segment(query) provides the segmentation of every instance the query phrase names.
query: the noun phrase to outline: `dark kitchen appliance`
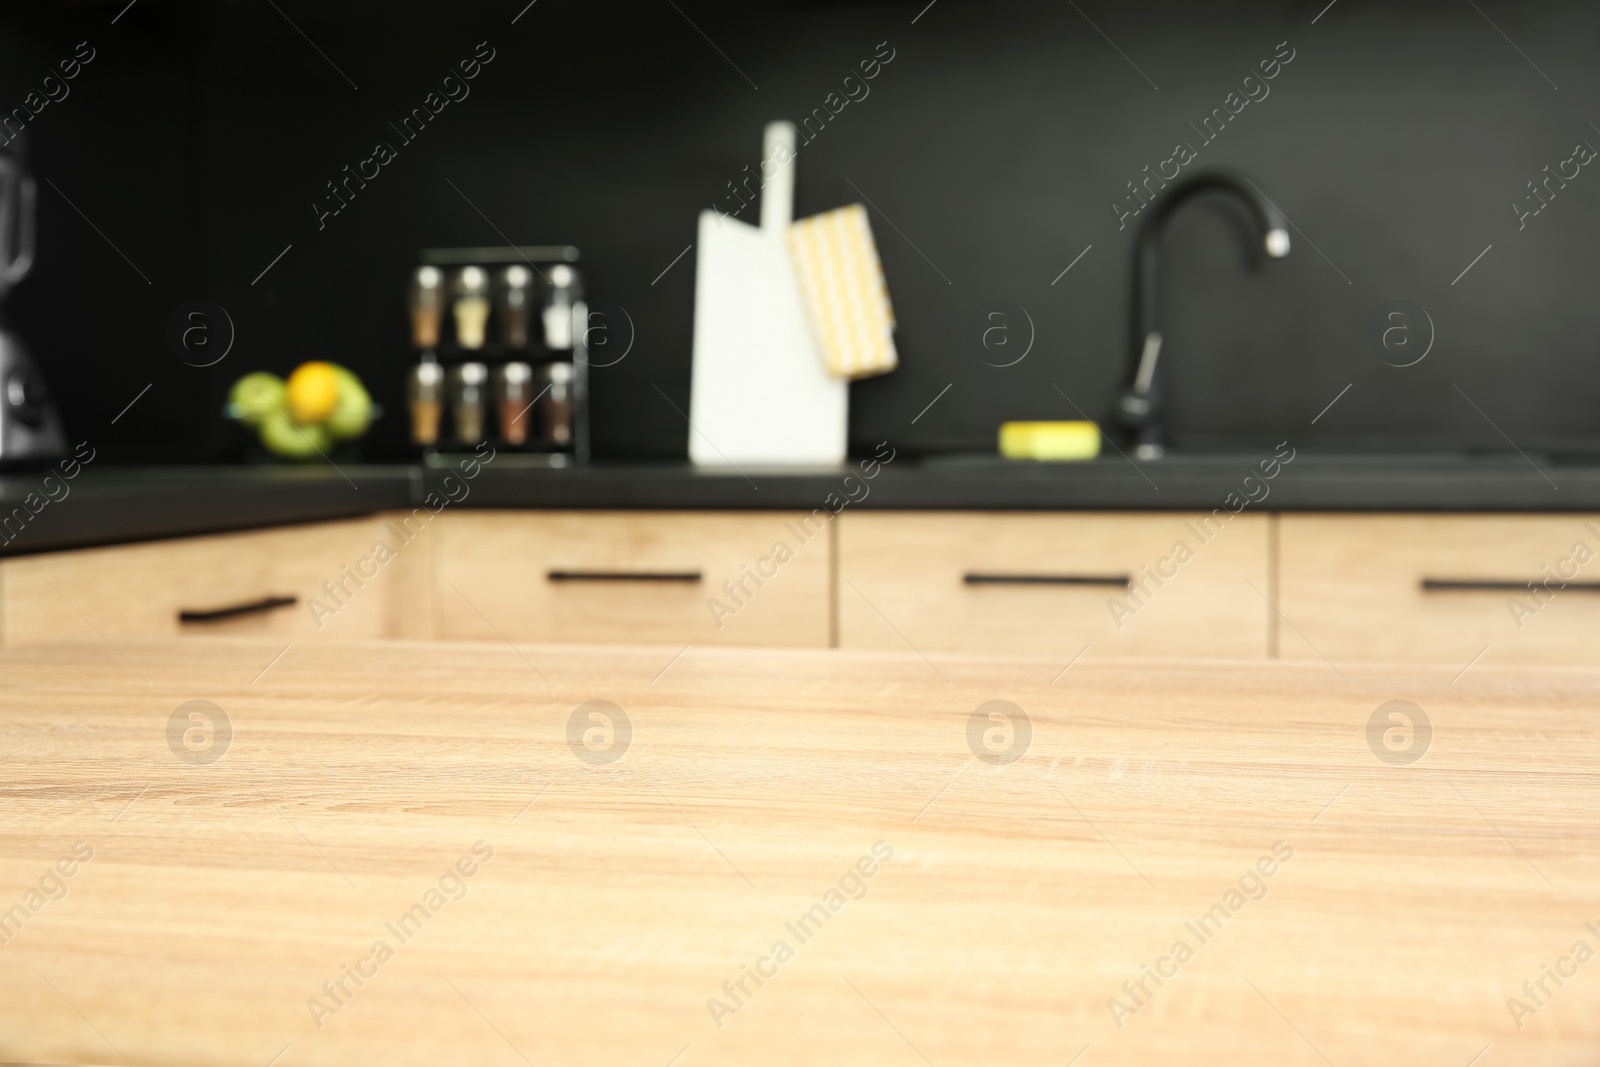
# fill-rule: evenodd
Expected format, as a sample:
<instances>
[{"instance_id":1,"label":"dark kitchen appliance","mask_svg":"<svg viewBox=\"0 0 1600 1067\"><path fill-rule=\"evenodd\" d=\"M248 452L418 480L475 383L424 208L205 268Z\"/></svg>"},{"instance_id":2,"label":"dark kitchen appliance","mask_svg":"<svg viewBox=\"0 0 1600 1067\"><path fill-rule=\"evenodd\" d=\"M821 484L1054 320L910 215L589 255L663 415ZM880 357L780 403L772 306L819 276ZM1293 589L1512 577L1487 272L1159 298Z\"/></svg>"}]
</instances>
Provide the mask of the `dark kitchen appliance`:
<instances>
[{"instance_id":1,"label":"dark kitchen appliance","mask_svg":"<svg viewBox=\"0 0 1600 1067\"><path fill-rule=\"evenodd\" d=\"M0 466L10 467L51 462L65 454L65 442L60 420L43 378L20 337L5 327L4 316L0 313ZM0 152L0 305L13 286L27 274L34 262L36 185L27 172L19 141L12 141L8 149Z\"/></svg>"}]
</instances>

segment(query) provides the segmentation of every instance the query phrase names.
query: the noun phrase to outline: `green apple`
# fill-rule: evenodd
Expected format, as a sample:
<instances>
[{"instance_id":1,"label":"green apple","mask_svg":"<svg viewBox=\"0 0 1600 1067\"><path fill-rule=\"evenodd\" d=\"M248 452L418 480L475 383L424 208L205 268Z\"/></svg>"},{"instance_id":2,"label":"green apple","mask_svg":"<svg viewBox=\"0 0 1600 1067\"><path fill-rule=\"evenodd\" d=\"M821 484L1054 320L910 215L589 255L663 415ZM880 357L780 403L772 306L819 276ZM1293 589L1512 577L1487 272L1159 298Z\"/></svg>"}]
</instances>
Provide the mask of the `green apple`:
<instances>
[{"instance_id":1,"label":"green apple","mask_svg":"<svg viewBox=\"0 0 1600 1067\"><path fill-rule=\"evenodd\" d=\"M357 438L366 431L372 420L373 406L371 399L358 377L342 366L333 365L338 389L337 401L333 411L326 420L326 426L334 439L343 440Z\"/></svg>"},{"instance_id":2,"label":"green apple","mask_svg":"<svg viewBox=\"0 0 1600 1067\"><path fill-rule=\"evenodd\" d=\"M312 424L298 427L283 411L273 411L264 417L259 424L262 444L270 452L287 458L302 459L315 457L327 451L332 445L331 436L325 424Z\"/></svg>"},{"instance_id":3,"label":"green apple","mask_svg":"<svg viewBox=\"0 0 1600 1067\"><path fill-rule=\"evenodd\" d=\"M285 409L285 383L275 375L265 372L256 372L245 375L235 383L229 394L228 409L231 416L249 425L259 425L268 414Z\"/></svg>"}]
</instances>

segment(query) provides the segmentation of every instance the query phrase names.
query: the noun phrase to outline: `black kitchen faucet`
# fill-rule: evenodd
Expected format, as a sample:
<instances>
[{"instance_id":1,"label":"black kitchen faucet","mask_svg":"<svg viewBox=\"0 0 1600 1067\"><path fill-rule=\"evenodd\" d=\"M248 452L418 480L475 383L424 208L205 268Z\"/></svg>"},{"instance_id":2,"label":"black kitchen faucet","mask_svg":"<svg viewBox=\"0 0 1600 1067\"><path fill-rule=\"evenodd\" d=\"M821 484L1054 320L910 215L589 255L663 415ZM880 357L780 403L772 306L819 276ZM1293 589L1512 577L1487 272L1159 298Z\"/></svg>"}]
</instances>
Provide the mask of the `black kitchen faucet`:
<instances>
[{"instance_id":1,"label":"black kitchen faucet","mask_svg":"<svg viewBox=\"0 0 1600 1067\"><path fill-rule=\"evenodd\" d=\"M1228 193L1242 201L1257 226L1266 256L1282 259L1291 249L1286 218L1250 178L1239 172L1213 169L1172 186L1155 204L1139 233L1136 247L1131 348L1132 379L1118 400L1117 416L1132 433L1136 459L1156 459L1164 455L1163 396L1158 362L1162 341L1157 322L1157 291L1161 239L1171 218L1190 200L1209 193Z\"/></svg>"}]
</instances>

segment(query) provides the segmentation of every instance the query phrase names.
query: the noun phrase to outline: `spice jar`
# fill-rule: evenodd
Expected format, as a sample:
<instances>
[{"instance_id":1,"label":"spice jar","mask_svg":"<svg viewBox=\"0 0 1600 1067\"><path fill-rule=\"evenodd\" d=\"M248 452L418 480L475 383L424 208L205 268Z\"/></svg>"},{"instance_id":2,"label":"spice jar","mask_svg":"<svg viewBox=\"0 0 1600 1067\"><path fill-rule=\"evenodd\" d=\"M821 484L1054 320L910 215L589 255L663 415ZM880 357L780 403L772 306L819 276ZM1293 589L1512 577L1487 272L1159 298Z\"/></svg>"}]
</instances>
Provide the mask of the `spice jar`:
<instances>
[{"instance_id":1,"label":"spice jar","mask_svg":"<svg viewBox=\"0 0 1600 1067\"><path fill-rule=\"evenodd\" d=\"M482 348L485 342L486 330L490 307L488 296L489 289L487 273L481 267L469 266L462 270L455 280L454 287L456 294L454 305L457 341L463 349L475 350Z\"/></svg>"},{"instance_id":2,"label":"spice jar","mask_svg":"<svg viewBox=\"0 0 1600 1067\"><path fill-rule=\"evenodd\" d=\"M511 362L496 368L494 385L500 437L510 444L521 445L527 441L533 398L532 391L533 372L529 364L522 362Z\"/></svg>"},{"instance_id":3,"label":"spice jar","mask_svg":"<svg viewBox=\"0 0 1600 1067\"><path fill-rule=\"evenodd\" d=\"M413 443L424 446L433 446L438 440L442 409L443 394L443 371L437 363L430 360L415 365L411 370L408 383L408 395L410 407Z\"/></svg>"},{"instance_id":4,"label":"spice jar","mask_svg":"<svg viewBox=\"0 0 1600 1067\"><path fill-rule=\"evenodd\" d=\"M486 402L487 369L483 363L469 362L451 368L448 377L450 398L455 436L461 443L474 444L484 440L484 418Z\"/></svg>"}]
</instances>

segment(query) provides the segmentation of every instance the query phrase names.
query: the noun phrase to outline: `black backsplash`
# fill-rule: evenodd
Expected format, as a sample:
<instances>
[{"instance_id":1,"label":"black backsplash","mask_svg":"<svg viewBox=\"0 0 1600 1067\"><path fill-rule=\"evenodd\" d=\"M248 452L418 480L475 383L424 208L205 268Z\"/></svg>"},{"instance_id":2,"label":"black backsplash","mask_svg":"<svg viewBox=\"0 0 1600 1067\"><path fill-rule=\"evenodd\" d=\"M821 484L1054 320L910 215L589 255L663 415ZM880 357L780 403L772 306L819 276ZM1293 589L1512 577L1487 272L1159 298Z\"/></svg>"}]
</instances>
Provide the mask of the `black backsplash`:
<instances>
[{"instance_id":1,"label":"black backsplash","mask_svg":"<svg viewBox=\"0 0 1600 1067\"><path fill-rule=\"evenodd\" d=\"M245 371L331 358L359 372L389 411L368 441L371 458L405 457L401 383L407 363L404 280L422 246L575 243L591 297L625 309L637 332L625 360L592 376L596 456L681 458L689 430L657 386L687 411L695 254L696 212L735 206L728 185L759 163L762 123L844 105L798 155L797 216L867 200L898 319L899 371L852 387L851 435L858 446L887 437L913 452L992 451L1003 419L1104 418L1126 373L1133 238L1128 182L1168 167L1179 142L1196 153L1183 173L1225 165L1247 171L1294 223L1292 255L1270 264L1249 253L1227 203L1201 200L1174 220L1166 245L1162 308L1171 436L1177 447L1245 447L1289 438L1312 447L1600 451L1600 362L1595 357L1600 170L1583 165L1536 216L1517 217L1530 183L1600 140L1595 62L1600 10L1591 3L1303 3L913 2L739 4L698 0L611 5L562 0L430 3L119 0L105 4L7 5L0 40L0 102L9 108L85 39L97 55L27 130L41 189L41 259L5 309L42 358L75 437L106 441L112 462L225 458L233 441L218 412L228 383ZM200 297L226 307L238 333L229 357L206 371L180 364L164 340L173 309ZM1386 365L1366 339L1375 312L1396 299L1422 306L1436 335L1426 358L1409 368ZM402 144L389 125L423 102L483 41L494 56L414 142ZM320 219L313 204L384 140L397 154L339 214ZM893 51L871 82L844 82L861 61ZM1292 53L1270 81L1244 81L1265 60ZM1219 107L1230 121L1206 142L1202 120Z\"/></svg>"}]
</instances>

